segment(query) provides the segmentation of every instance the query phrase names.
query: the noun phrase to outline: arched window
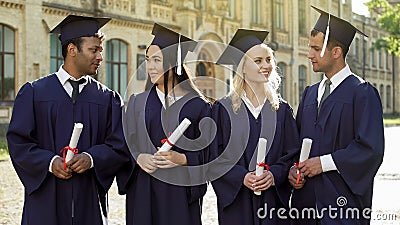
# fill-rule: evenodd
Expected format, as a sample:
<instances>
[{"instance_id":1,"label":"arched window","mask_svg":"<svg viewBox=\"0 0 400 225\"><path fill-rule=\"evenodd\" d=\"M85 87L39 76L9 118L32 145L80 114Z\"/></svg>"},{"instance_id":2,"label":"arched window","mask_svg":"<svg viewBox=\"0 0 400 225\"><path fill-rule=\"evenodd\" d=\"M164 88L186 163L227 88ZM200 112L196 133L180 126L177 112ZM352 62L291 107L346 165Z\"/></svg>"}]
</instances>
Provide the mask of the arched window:
<instances>
[{"instance_id":1,"label":"arched window","mask_svg":"<svg viewBox=\"0 0 400 225\"><path fill-rule=\"evenodd\" d=\"M209 79L209 77L213 78L215 77L214 64L211 59L211 57L209 53L206 49L202 49L199 54L198 57L198 62L196 66L196 75L195 84L198 88L198 89L202 91L205 96L210 98L214 98L215 93L215 80L213 79Z\"/></svg>"},{"instance_id":2,"label":"arched window","mask_svg":"<svg viewBox=\"0 0 400 225\"><path fill-rule=\"evenodd\" d=\"M127 43L121 40L116 39L112 39L106 42L106 48L106 82L107 86L113 90L118 92L122 95L124 95L128 84L128 47Z\"/></svg>"},{"instance_id":3,"label":"arched window","mask_svg":"<svg viewBox=\"0 0 400 225\"><path fill-rule=\"evenodd\" d=\"M0 23L0 101L11 101L15 100L15 34L14 30L7 26Z\"/></svg>"},{"instance_id":4,"label":"arched window","mask_svg":"<svg viewBox=\"0 0 400 225\"><path fill-rule=\"evenodd\" d=\"M299 68L299 79L298 84L299 82L298 86L299 90L299 99L301 99L301 97L306 86L306 79L307 75L306 73L307 69L306 66L302 65L300 65Z\"/></svg>"},{"instance_id":5,"label":"arched window","mask_svg":"<svg viewBox=\"0 0 400 225\"><path fill-rule=\"evenodd\" d=\"M206 67L203 62L200 62L197 67L197 75L200 76L207 76L207 74Z\"/></svg>"},{"instance_id":6,"label":"arched window","mask_svg":"<svg viewBox=\"0 0 400 225\"><path fill-rule=\"evenodd\" d=\"M59 67L63 64L64 60L62 54L62 47L61 42L58 38L58 34L51 33L50 36L50 72L53 72L51 73L58 71Z\"/></svg>"},{"instance_id":7,"label":"arched window","mask_svg":"<svg viewBox=\"0 0 400 225\"><path fill-rule=\"evenodd\" d=\"M277 65L277 70L281 78L281 82L280 93L282 98L285 99L286 99L286 81L287 65L283 62L279 62Z\"/></svg>"}]
</instances>

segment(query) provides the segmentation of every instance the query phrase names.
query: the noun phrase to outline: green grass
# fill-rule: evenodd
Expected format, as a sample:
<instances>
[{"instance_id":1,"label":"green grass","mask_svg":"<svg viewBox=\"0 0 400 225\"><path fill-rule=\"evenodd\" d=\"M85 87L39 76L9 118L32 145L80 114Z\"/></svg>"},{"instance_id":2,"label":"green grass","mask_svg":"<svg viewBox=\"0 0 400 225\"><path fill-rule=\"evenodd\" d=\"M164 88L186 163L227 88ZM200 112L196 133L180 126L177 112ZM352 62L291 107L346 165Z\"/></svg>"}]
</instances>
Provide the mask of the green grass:
<instances>
[{"instance_id":1,"label":"green grass","mask_svg":"<svg viewBox=\"0 0 400 225\"><path fill-rule=\"evenodd\" d=\"M400 125L400 117L398 114L397 116L391 115L385 115L384 118L384 123L385 127L387 125L393 126L394 125Z\"/></svg>"},{"instance_id":2,"label":"green grass","mask_svg":"<svg viewBox=\"0 0 400 225\"><path fill-rule=\"evenodd\" d=\"M7 143L4 141L0 141L0 161L3 160L8 159L9 157L9 155L7 147Z\"/></svg>"}]
</instances>

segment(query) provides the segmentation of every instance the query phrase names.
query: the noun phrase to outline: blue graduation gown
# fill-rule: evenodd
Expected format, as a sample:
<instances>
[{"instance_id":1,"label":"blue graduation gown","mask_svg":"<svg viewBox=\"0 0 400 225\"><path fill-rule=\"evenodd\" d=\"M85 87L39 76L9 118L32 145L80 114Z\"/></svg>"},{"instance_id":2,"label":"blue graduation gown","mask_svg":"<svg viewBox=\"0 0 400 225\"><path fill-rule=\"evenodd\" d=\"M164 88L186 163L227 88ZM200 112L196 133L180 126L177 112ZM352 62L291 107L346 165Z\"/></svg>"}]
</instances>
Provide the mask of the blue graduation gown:
<instances>
[{"instance_id":1,"label":"blue graduation gown","mask_svg":"<svg viewBox=\"0 0 400 225\"><path fill-rule=\"evenodd\" d=\"M305 89L296 118L301 138L312 138L313 142L309 158L331 154L338 171L329 171L308 179L304 187L294 191L292 199L292 206L300 210L304 208L313 208L317 207L319 211L330 206L345 211L354 208L359 210L361 219L357 220L350 217L345 219L330 219L328 212L324 213L321 223L330 225L341 224L369 224L368 220L362 218L362 209L371 208L374 177L383 160L384 146L384 133L381 102L377 90L367 82L361 82L355 75L350 75L332 92L322 104L319 116L317 112L318 102L317 104L318 83ZM315 219L309 220L294 220L291 224L315 224ZM343 203L337 203L338 198L344 200L340 197L346 198L347 202L344 206L340 207Z\"/></svg>"},{"instance_id":2,"label":"blue graduation gown","mask_svg":"<svg viewBox=\"0 0 400 225\"><path fill-rule=\"evenodd\" d=\"M166 111L158 97L154 86L150 91L144 92L130 98L124 118L124 127L128 145L134 158L131 168L126 168L117 175L120 193L126 193L126 225L185 225L192 224L201 225L201 210L202 198L206 191L204 174L192 174L183 167L178 167L166 169L159 169L152 174L148 174L137 165L135 160L140 153L146 153L153 154L157 151L156 147L161 147L161 140L174 130L184 118L188 118L192 123L178 141L171 149L186 155L188 166L202 165L207 161L208 153L207 140L209 140L209 125L199 124L200 120L208 117L211 122L211 104L193 93L188 93L169 107ZM179 186L180 179L193 181L193 185ZM200 151L188 151L183 149L191 149L195 146L202 146ZM198 181L203 179L203 184L199 185Z\"/></svg>"},{"instance_id":3,"label":"blue graduation gown","mask_svg":"<svg viewBox=\"0 0 400 225\"><path fill-rule=\"evenodd\" d=\"M289 169L293 163L293 157L299 152L299 140L297 128L291 107L285 102L281 102L278 111L273 110L270 103L266 102L258 118L254 118L243 102L237 113L233 113L231 100L228 96L213 104L213 117L217 125L217 137L213 143L211 150L211 157L215 163L218 156L218 164L210 166L208 175L216 177L214 173L220 173L230 169L224 175L212 182L217 197L219 225L234 225L287 224L286 221L278 219L275 213L279 208L283 208L287 210L291 187L287 179ZM266 138L268 151L265 160L274 176L275 185L264 191L260 196L256 195L243 184L244 177L249 171L254 171L256 163L258 141L260 137ZM272 217L269 213L270 208L275 208L276 210Z\"/></svg>"},{"instance_id":4,"label":"blue graduation gown","mask_svg":"<svg viewBox=\"0 0 400 225\"><path fill-rule=\"evenodd\" d=\"M99 202L101 202L104 216L107 216L106 194L112 183L115 175L121 164L127 162L128 154L123 134L121 118L122 112L120 97L117 93L111 91L91 78L78 96L75 105L62 86L55 74L53 74L22 86L15 100L13 113L7 134L8 147L13 165L19 177L25 188L25 200L22 218L22 224L59 225L72 225L71 215L74 214L73 224L103 224ZM95 167L81 174L74 173L71 179L65 180L57 178L48 171L51 159L56 155L61 155L59 151L69 144L74 124L78 122L83 123L83 129L77 147L80 152L87 152L92 156Z\"/></svg>"}]
</instances>

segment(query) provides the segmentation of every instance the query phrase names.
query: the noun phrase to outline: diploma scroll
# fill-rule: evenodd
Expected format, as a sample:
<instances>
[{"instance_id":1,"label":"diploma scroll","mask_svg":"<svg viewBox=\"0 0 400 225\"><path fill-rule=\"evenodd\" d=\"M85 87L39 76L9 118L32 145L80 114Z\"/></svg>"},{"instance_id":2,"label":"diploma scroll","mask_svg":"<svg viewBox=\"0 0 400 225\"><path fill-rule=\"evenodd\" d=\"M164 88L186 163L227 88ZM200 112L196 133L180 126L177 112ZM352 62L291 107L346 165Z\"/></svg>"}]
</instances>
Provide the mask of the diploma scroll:
<instances>
[{"instance_id":1,"label":"diploma scroll","mask_svg":"<svg viewBox=\"0 0 400 225\"><path fill-rule=\"evenodd\" d=\"M81 123L75 123L73 131L71 137L70 141L69 146L71 149L75 149L79 140L80 136L81 133L83 128L83 124ZM65 161L65 163L72 159L75 153L72 151L68 150L66 154Z\"/></svg>"},{"instance_id":2,"label":"diploma scroll","mask_svg":"<svg viewBox=\"0 0 400 225\"><path fill-rule=\"evenodd\" d=\"M259 138L257 152L257 159L256 172L256 176L258 176L262 175L263 172L266 164L265 163L265 159L267 152L267 140L264 138ZM254 191L254 194L259 195L261 195L261 191Z\"/></svg>"},{"instance_id":3,"label":"diploma scroll","mask_svg":"<svg viewBox=\"0 0 400 225\"><path fill-rule=\"evenodd\" d=\"M306 138L303 139L300 155L299 162L303 162L309 158L309 156L312 144L312 139ZM297 185L300 179L301 175L299 170L297 170L297 178L296 183Z\"/></svg>"},{"instance_id":4,"label":"diploma scroll","mask_svg":"<svg viewBox=\"0 0 400 225\"><path fill-rule=\"evenodd\" d=\"M306 138L304 138L302 144L302 146L300 154L299 162L302 162L308 159L309 157L310 152L312 144L312 139Z\"/></svg>"},{"instance_id":5,"label":"diploma scroll","mask_svg":"<svg viewBox=\"0 0 400 225\"><path fill-rule=\"evenodd\" d=\"M188 128L191 123L189 119L185 118L167 139L158 151L159 152L165 152L170 150L171 148L178 140L183 134L187 128Z\"/></svg>"}]
</instances>

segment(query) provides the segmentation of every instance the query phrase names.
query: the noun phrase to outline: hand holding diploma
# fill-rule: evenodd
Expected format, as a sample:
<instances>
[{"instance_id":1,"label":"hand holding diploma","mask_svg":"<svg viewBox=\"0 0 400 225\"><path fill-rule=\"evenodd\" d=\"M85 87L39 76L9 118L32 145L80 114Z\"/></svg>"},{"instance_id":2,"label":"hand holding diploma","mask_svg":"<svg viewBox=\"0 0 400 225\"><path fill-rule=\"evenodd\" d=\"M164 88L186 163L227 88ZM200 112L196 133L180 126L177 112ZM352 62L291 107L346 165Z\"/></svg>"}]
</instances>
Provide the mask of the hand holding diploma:
<instances>
[{"instance_id":1,"label":"hand holding diploma","mask_svg":"<svg viewBox=\"0 0 400 225\"><path fill-rule=\"evenodd\" d=\"M300 163L305 161L306 160L310 157L309 156L312 144L312 139L306 138L304 138L302 144L301 152L300 153L299 163L298 163L295 163L295 165L297 168L297 175L296 184L298 184L300 180L301 176L301 174L299 168L299 164Z\"/></svg>"},{"instance_id":2,"label":"hand holding diploma","mask_svg":"<svg viewBox=\"0 0 400 225\"><path fill-rule=\"evenodd\" d=\"M158 168L172 168L178 166L186 166L187 164L187 162L186 155L182 153L179 153L175 151L171 150L172 151L160 152L155 153L153 158L154 160L155 165L156 164Z\"/></svg>"},{"instance_id":3,"label":"hand holding diploma","mask_svg":"<svg viewBox=\"0 0 400 225\"><path fill-rule=\"evenodd\" d=\"M263 138L259 138L257 152L257 162L255 175L258 177L262 175L264 171L264 169L269 170L269 166L266 164L265 163L265 157L267 153L267 140ZM254 194L259 195L261 195L261 191L254 191Z\"/></svg>"},{"instance_id":4,"label":"hand holding diploma","mask_svg":"<svg viewBox=\"0 0 400 225\"><path fill-rule=\"evenodd\" d=\"M62 150L64 162L64 170L66 170L66 163L70 161L73 157L74 155L78 153L77 144L79 140L80 136L81 133L83 128L83 124L81 123L75 123L73 131L71 137L69 145L67 146Z\"/></svg>"},{"instance_id":5,"label":"hand holding diploma","mask_svg":"<svg viewBox=\"0 0 400 225\"><path fill-rule=\"evenodd\" d=\"M69 179L72 177L72 173L73 171L69 168L67 166L65 170L64 167L64 159L60 157L55 157L54 160L51 165L52 169L53 170L51 170L55 177L62 179Z\"/></svg>"},{"instance_id":6,"label":"hand holding diploma","mask_svg":"<svg viewBox=\"0 0 400 225\"><path fill-rule=\"evenodd\" d=\"M170 136L165 139L165 141L162 146L158 151L159 152L165 152L170 150L171 148L178 140L183 134L186 129L188 128L191 123L186 117L173 132Z\"/></svg>"},{"instance_id":7,"label":"hand holding diploma","mask_svg":"<svg viewBox=\"0 0 400 225\"><path fill-rule=\"evenodd\" d=\"M174 131L170 136L160 142L164 143L163 144L154 155L154 159L153 157L154 162L158 168L170 168L175 167L180 165L182 166L187 165L187 160L185 154L180 153L173 151L169 151L172 147L179 139L180 138L191 123L186 117Z\"/></svg>"}]
</instances>

